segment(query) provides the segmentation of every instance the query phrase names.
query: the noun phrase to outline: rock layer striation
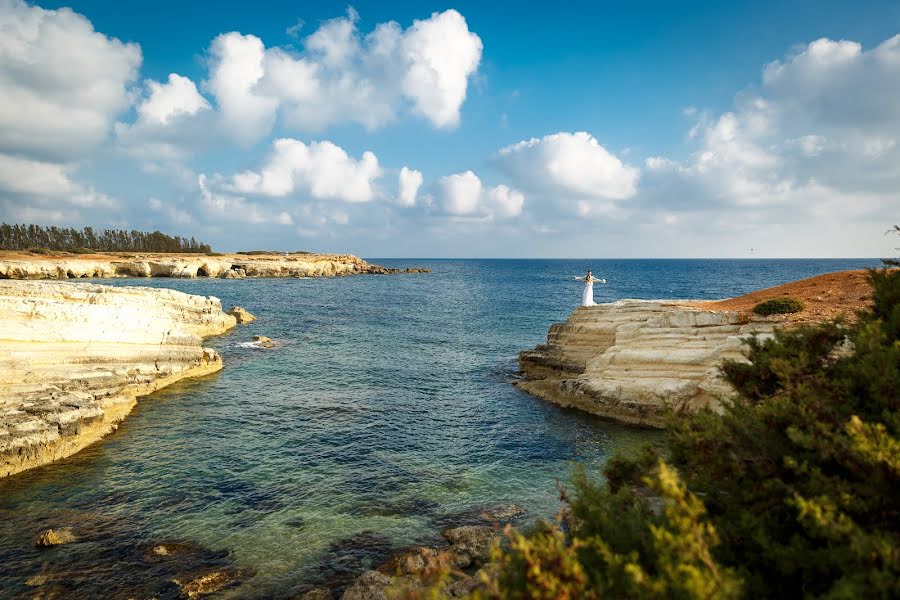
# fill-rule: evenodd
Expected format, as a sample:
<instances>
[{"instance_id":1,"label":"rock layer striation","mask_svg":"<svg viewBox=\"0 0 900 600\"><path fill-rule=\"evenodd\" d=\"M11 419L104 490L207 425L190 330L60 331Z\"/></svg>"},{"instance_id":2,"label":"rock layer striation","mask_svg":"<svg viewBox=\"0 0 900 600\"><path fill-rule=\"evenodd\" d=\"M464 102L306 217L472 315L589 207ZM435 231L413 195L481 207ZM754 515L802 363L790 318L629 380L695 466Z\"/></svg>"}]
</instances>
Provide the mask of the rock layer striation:
<instances>
[{"instance_id":1,"label":"rock layer striation","mask_svg":"<svg viewBox=\"0 0 900 600\"><path fill-rule=\"evenodd\" d=\"M222 369L221 359L214 350L202 347L202 337L223 333L236 324L235 317L224 313L218 298L191 295L167 289L128 288L58 282L0 281L0 478L68 456L112 432L135 405L136 399L184 378L205 375Z\"/></svg>"},{"instance_id":2,"label":"rock layer striation","mask_svg":"<svg viewBox=\"0 0 900 600\"><path fill-rule=\"evenodd\" d=\"M614 303L577 308L565 323L551 325L546 344L520 354L519 362L526 379L518 384L521 389L548 401L628 423L662 428L667 407L678 412L693 412L707 406L717 409L722 399L733 392L720 375L719 367L724 359L743 359L744 339L753 334L770 335L777 323L772 320L751 318L739 312L703 310L687 303L660 301L622 300Z\"/></svg>"},{"instance_id":3,"label":"rock layer striation","mask_svg":"<svg viewBox=\"0 0 900 600\"><path fill-rule=\"evenodd\" d=\"M353 255L342 255L299 253L231 254L215 256L200 254L101 254L79 255L61 253L57 256L33 255L15 252L2 252L0 256L0 279L51 279L141 277L169 277L184 278L207 277L235 279L250 277L327 277L360 274L391 274L411 272L426 272L428 269L393 269L371 264Z\"/></svg>"}]
</instances>

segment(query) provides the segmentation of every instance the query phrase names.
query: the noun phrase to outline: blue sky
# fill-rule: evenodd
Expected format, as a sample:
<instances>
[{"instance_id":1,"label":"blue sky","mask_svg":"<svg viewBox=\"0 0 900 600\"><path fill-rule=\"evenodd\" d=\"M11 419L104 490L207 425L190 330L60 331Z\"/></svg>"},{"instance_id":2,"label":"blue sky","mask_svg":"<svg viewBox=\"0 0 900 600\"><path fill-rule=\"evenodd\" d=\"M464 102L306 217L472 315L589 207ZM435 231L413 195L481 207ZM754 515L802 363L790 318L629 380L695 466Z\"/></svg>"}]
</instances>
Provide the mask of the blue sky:
<instances>
[{"instance_id":1,"label":"blue sky","mask_svg":"<svg viewBox=\"0 0 900 600\"><path fill-rule=\"evenodd\" d=\"M342 3L264 2L174 3L42 2L38 5L1 0L0 25L10 44L0 45L0 80L8 84L0 96L0 217L7 221L152 228L204 238L223 251L254 247L346 251L368 256L751 256L804 256L876 256L891 253L893 241L881 234L900 217L900 113L885 100L900 91L900 4L835 2L525 3ZM369 35L395 21L387 53L378 54ZM404 193L399 171L413 173ZM234 91L252 70L250 88Z\"/></svg>"}]
</instances>

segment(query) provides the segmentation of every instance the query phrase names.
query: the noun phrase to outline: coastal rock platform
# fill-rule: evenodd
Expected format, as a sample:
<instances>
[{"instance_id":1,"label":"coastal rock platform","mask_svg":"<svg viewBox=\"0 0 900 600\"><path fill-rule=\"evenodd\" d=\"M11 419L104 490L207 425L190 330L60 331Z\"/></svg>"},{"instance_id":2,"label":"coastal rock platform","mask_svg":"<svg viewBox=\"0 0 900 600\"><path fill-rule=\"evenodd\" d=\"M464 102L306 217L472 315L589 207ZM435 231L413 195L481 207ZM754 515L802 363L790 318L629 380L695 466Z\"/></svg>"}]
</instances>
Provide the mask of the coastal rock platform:
<instances>
[{"instance_id":1,"label":"coastal rock platform","mask_svg":"<svg viewBox=\"0 0 900 600\"><path fill-rule=\"evenodd\" d=\"M136 399L185 378L201 376L220 370L223 362L214 350L202 347L202 337L223 333L236 325L236 318L223 312L218 298L191 295L167 289L134 288L60 282L0 281L0 478L69 456L113 431L136 403Z\"/></svg>"},{"instance_id":2,"label":"coastal rock platform","mask_svg":"<svg viewBox=\"0 0 900 600\"><path fill-rule=\"evenodd\" d=\"M47 254L32 254L25 252L2 251L0 255L0 279L59 279L137 277L164 277L187 278L206 277L236 279L248 277L327 277L362 274L391 274L428 272L428 269L395 269L371 264L360 258L349 254L278 253L192 254L104 253L90 254L73 254L62 252L51 252Z\"/></svg>"},{"instance_id":3,"label":"coastal rock platform","mask_svg":"<svg viewBox=\"0 0 900 600\"><path fill-rule=\"evenodd\" d=\"M626 423L663 428L666 412L689 413L708 407L717 410L734 391L719 373L724 360L744 360L745 339L752 335L771 336L776 328L819 321L839 316L853 319L853 312L868 303L870 287L863 271L849 271L818 276L722 301L626 300L575 309L567 321L550 327L547 343L519 354L519 365L526 379L518 383L520 389L551 402ZM789 295L806 303L804 310L796 314L761 317L753 314L752 307L760 301Z\"/></svg>"}]
</instances>

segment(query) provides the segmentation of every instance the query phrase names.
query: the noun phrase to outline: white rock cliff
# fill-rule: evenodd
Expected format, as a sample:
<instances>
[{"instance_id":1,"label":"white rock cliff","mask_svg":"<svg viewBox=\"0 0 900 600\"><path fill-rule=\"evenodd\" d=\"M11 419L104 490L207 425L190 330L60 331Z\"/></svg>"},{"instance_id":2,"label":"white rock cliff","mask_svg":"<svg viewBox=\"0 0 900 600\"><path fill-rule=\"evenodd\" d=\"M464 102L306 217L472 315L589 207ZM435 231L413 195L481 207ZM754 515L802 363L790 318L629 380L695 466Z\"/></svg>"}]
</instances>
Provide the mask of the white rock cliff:
<instances>
[{"instance_id":1,"label":"white rock cliff","mask_svg":"<svg viewBox=\"0 0 900 600\"><path fill-rule=\"evenodd\" d=\"M677 412L692 412L707 406L718 409L721 399L734 392L720 376L719 367L724 359L741 359L745 339L754 333L770 335L776 324L765 321L755 321L737 312L701 310L679 302L624 300L618 302L576 309L566 323L551 325L546 344L520 354L520 366L526 379L518 384L521 389L549 401L627 423L662 427L667 406Z\"/></svg>"},{"instance_id":2,"label":"white rock cliff","mask_svg":"<svg viewBox=\"0 0 900 600\"><path fill-rule=\"evenodd\" d=\"M0 478L68 456L110 433L135 405L136 399L184 378L205 375L221 369L222 361L215 351L202 347L202 337L223 333L236 324L236 318L223 312L219 299L186 294L172 290L58 282L0 281Z\"/></svg>"}]
</instances>

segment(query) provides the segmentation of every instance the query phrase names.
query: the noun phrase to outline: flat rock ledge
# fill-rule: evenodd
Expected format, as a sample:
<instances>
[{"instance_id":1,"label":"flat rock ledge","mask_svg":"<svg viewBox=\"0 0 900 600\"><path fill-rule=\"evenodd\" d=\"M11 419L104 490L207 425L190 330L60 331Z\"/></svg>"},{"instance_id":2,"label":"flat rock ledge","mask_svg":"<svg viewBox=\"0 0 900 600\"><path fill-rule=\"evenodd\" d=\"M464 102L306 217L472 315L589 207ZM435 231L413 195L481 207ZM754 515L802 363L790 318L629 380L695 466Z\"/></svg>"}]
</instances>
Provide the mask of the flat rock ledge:
<instances>
[{"instance_id":1,"label":"flat rock ledge","mask_svg":"<svg viewBox=\"0 0 900 600\"><path fill-rule=\"evenodd\" d=\"M691 413L706 407L720 408L722 399L733 394L732 387L720 377L719 367L724 359L742 360L746 338L754 334L771 335L778 323L770 319L754 318L740 312L704 310L688 302L623 300L617 302L577 308L565 323L551 325L546 344L520 353L519 363L525 379L516 385L524 391L565 407L572 407L618 421L642 426L663 427L666 410L670 408L677 413Z\"/></svg>"},{"instance_id":2,"label":"flat rock ledge","mask_svg":"<svg viewBox=\"0 0 900 600\"><path fill-rule=\"evenodd\" d=\"M223 312L218 298L190 295L172 290L58 282L0 281L0 477L8 476L73 454L115 430L141 397L180 380L216 372L222 368L221 357L213 350L202 346L203 337L222 333L235 326L236 318Z\"/></svg>"},{"instance_id":3,"label":"flat rock ledge","mask_svg":"<svg viewBox=\"0 0 900 600\"><path fill-rule=\"evenodd\" d=\"M356 256L344 254L287 253L222 254L213 256L202 254L117 254L113 253L81 255L61 253L57 256L32 255L20 252L0 252L0 279L64 279L89 278L146 277L196 278L203 277L234 279L251 278L328 277L363 274L375 275L430 272L429 268L395 269L371 264Z\"/></svg>"}]
</instances>

